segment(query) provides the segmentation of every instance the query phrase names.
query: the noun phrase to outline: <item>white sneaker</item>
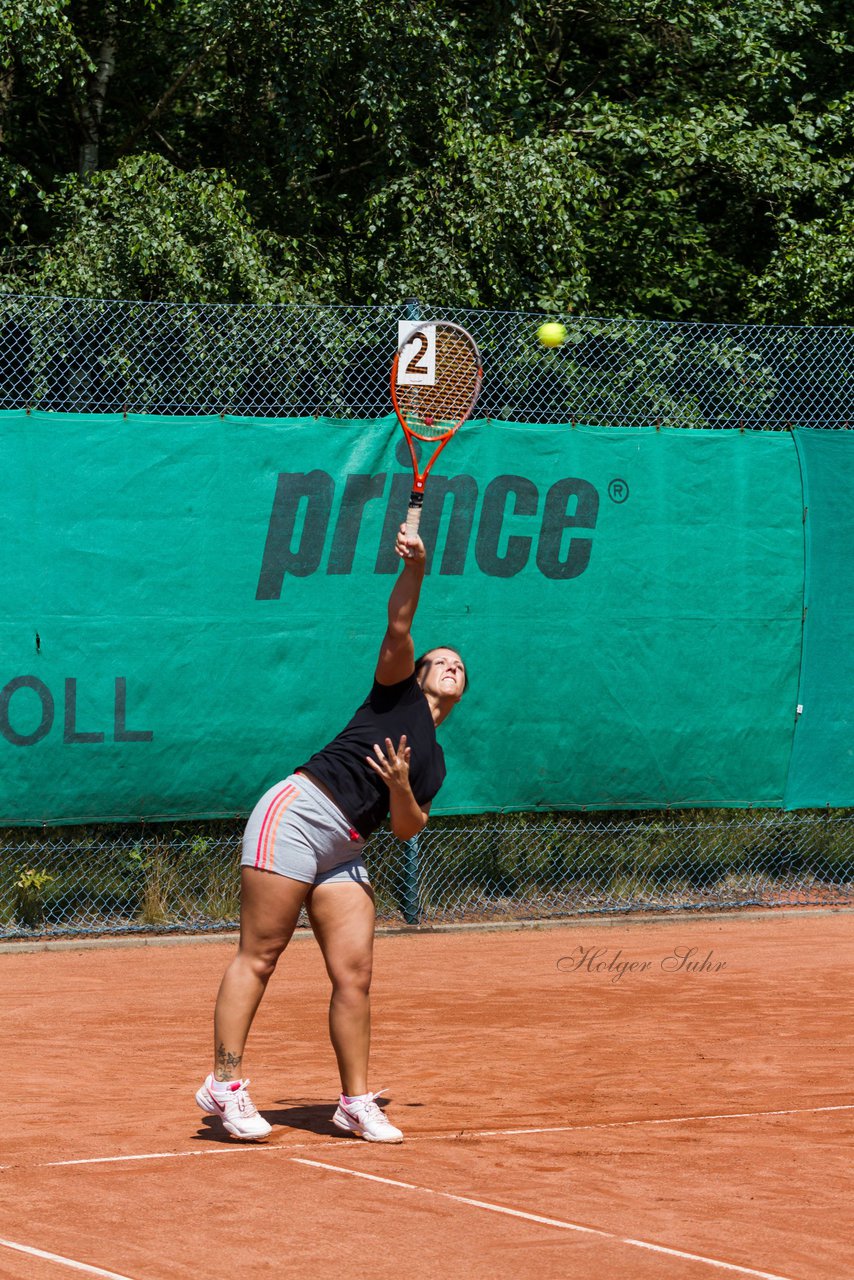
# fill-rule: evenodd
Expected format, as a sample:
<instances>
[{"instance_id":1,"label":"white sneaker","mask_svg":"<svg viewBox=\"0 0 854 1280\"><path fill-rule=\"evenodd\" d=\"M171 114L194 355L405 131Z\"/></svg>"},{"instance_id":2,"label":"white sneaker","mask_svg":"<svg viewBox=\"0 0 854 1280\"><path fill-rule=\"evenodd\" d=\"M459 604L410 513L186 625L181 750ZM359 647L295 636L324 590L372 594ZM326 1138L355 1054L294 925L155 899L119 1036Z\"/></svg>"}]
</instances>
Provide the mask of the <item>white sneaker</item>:
<instances>
[{"instance_id":1,"label":"white sneaker","mask_svg":"<svg viewBox=\"0 0 854 1280\"><path fill-rule=\"evenodd\" d=\"M263 1140L270 1134L272 1127L258 1112L251 1100L247 1088L249 1080L229 1082L228 1091L223 1095L217 1095L212 1088L214 1077L209 1075L195 1095L197 1104L203 1111L220 1117L226 1130L234 1136L243 1139Z\"/></svg>"},{"instance_id":2,"label":"white sneaker","mask_svg":"<svg viewBox=\"0 0 854 1280\"><path fill-rule=\"evenodd\" d=\"M333 1117L333 1123L340 1129L373 1142L398 1143L403 1142L403 1134L387 1118L375 1100L385 1091L380 1090L363 1098L346 1103L342 1095Z\"/></svg>"}]
</instances>

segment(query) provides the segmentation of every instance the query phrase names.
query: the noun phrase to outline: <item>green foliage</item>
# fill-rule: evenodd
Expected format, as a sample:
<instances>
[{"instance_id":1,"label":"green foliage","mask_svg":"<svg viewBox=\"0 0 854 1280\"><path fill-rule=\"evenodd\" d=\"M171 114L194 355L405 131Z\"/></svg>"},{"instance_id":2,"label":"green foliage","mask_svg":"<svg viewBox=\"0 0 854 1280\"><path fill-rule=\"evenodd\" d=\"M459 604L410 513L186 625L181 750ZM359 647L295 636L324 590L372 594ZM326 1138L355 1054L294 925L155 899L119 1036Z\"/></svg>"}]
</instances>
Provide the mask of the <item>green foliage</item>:
<instances>
[{"instance_id":1,"label":"green foliage","mask_svg":"<svg viewBox=\"0 0 854 1280\"><path fill-rule=\"evenodd\" d=\"M850 322L854 316L854 200L833 215L804 223L792 223L781 229L779 244L747 300L749 312L757 320L809 324L825 322L829 317Z\"/></svg>"},{"instance_id":2,"label":"green foliage","mask_svg":"<svg viewBox=\"0 0 854 1280\"><path fill-rule=\"evenodd\" d=\"M17 922L26 927L35 929L41 926L45 919L45 911L44 896L47 889L54 881L55 877L48 872L30 867L19 868L17 876L13 883L15 899L15 917Z\"/></svg>"},{"instance_id":3,"label":"green foliage","mask_svg":"<svg viewBox=\"0 0 854 1280\"><path fill-rule=\"evenodd\" d=\"M172 300L268 302L282 300L283 281L272 271L273 251L254 230L244 205L244 192L238 191L224 174L197 170L184 174L156 155L139 155L120 162L116 169L95 174L87 183L76 177L67 179L47 201L56 229L55 241L41 261L36 283L44 290L58 294Z\"/></svg>"},{"instance_id":4,"label":"green foliage","mask_svg":"<svg viewBox=\"0 0 854 1280\"><path fill-rule=\"evenodd\" d=\"M34 266L5 272L14 285L151 298L293 298L359 302L418 294L433 303L719 320L792 318L840 323L850 318L850 257L837 241L851 235L854 37L848 0L696 0L690 7L675 0L471 0L430 0L404 7L389 0L298 0L290 6L262 0L0 0L0 128L5 156L0 185L3 239Z\"/></svg>"},{"instance_id":5,"label":"green foliage","mask_svg":"<svg viewBox=\"0 0 854 1280\"><path fill-rule=\"evenodd\" d=\"M38 197L39 189L31 173L23 166L12 163L0 154L0 245L7 244L12 250L12 255L22 259L27 253L26 235L28 231L27 210Z\"/></svg>"},{"instance_id":6,"label":"green foliage","mask_svg":"<svg viewBox=\"0 0 854 1280\"><path fill-rule=\"evenodd\" d=\"M81 45L67 0L0 0L0 65L8 75L17 68L26 73L32 84L42 90L56 88L64 76L93 69Z\"/></svg>"},{"instance_id":7,"label":"green foliage","mask_svg":"<svg viewBox=\"0 0 854 1280\"><path fill-rule=\"evenodd\" d=\"M584 239L598 201L606 192L605 183L579 157L571 139L565 137L512 139L458 129L441 158L425 169L388 183L368 203L363 297L384 302L412 293L431 298L446 296L471 307L501 308L509 297L518 305L553 311L569 311L587 298L590 288Z\"/></svg>"}]
</instances>

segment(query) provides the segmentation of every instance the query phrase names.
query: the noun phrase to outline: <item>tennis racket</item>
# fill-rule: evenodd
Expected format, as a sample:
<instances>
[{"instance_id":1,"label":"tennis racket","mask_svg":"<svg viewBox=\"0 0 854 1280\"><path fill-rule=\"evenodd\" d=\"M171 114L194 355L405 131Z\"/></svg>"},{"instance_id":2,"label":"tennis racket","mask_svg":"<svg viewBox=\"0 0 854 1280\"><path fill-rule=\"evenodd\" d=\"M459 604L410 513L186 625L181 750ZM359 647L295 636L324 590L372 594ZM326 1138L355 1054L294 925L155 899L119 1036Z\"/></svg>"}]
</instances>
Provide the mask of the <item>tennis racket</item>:
<instances>
[{"instance_id":1,"label":"tennis racket","mask_svg":"<svg viewBox=\"0 0 854 1280\"><path fill-rule=\"evenodd\" d=\"M434 462L450 439L471 414L479 395L482 379L482 362L477 346L470 334L460 326L448 321L427 321L412 325L403 336L394 359L391 372L391 396L394 408L406 438L412 460L414 480L406 520L407 534L414 535L418 532L426 480ZM436 445L429 460L421 471L414 443L415 438Z\"/></svg>"}]
</instances>

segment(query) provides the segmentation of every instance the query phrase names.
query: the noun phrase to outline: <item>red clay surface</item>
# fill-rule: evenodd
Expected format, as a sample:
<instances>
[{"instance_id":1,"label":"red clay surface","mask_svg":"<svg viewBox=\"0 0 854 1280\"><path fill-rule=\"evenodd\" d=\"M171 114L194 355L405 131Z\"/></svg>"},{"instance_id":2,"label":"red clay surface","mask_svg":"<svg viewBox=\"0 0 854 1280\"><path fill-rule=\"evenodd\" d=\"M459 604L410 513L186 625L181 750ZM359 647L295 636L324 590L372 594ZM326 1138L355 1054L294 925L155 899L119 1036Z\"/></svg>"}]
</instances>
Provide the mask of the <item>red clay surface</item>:
<instances>
[{"instance_id":1,"label":"red clay surface","mask_svg":"<svg viewBox=\"0 0 854 1280\"><path fill-rule=\"evenodd\" d=\"M764 1275L793 1280L845 1280L852 1275L850 1155L854 1124L850 976L854 962L854 913L826 912L578 922L566 927L381 937L377 942L372 1086L393 1085L389 1115L408 1135L402 1147L382 1147L337 1135L330 1123L338 1083L326 1032L327 985L320 956L311 938L296 938L280 965L252 1033L246 1063L255 1102L276 1129L263 1147L228 1141L192 1098L209 1065L211 1009L232 942L0 954L6 1084L0 1153L0 1276L44 1280L107 1273L138 1280L237 1274L246 1277L535 1277L539 1280L677 1280ZM14 1243L55 1257L18 1252Z\"/></svg>"}]
</instances>

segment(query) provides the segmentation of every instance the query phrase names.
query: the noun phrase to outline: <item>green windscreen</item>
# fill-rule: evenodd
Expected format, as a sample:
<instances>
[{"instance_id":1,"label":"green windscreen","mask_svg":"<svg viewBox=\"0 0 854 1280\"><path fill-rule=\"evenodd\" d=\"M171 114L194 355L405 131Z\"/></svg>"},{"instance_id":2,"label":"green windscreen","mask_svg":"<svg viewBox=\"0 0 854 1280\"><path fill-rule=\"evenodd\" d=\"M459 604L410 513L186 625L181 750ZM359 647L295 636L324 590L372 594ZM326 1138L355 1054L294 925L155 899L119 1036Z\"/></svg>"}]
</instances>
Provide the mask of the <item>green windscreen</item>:
<instances>
[{"instance_id":1,"label":"green windscreen","mask_svg":"<svg viewBox=\"0 0 854 1280\"><path fill-rule=\"evenodd\" d=\"M794 433L803 474L806 543L807 551L802 669L793 752L785 797L786 808L854 805L854 502L851 491L854 472L854 440L848 433L801 429Z\"/></svg>"},{"instance_id":2,"label":"green windscreen","mask_svg":"<svg viewBox=\"0 0 854 1280\"><path fill-rule=\"evenodd\" d=\"M5 495L0 560L0 820L6 824L244 814L263 791L341 729L370 686L397 563L392 546L411 488L411 470L396 419L362 422L5 413L0 418ZM547 426L481 421L466 425L450 443L428 481L421 529L431 558L414 631L417 648L453 644L467 660L471 689L440 731L449 771L433 813L528 809L775 805L783 802L798 693L804 573L801 474L791 434Z\"/></svg>"}]
</instances>

